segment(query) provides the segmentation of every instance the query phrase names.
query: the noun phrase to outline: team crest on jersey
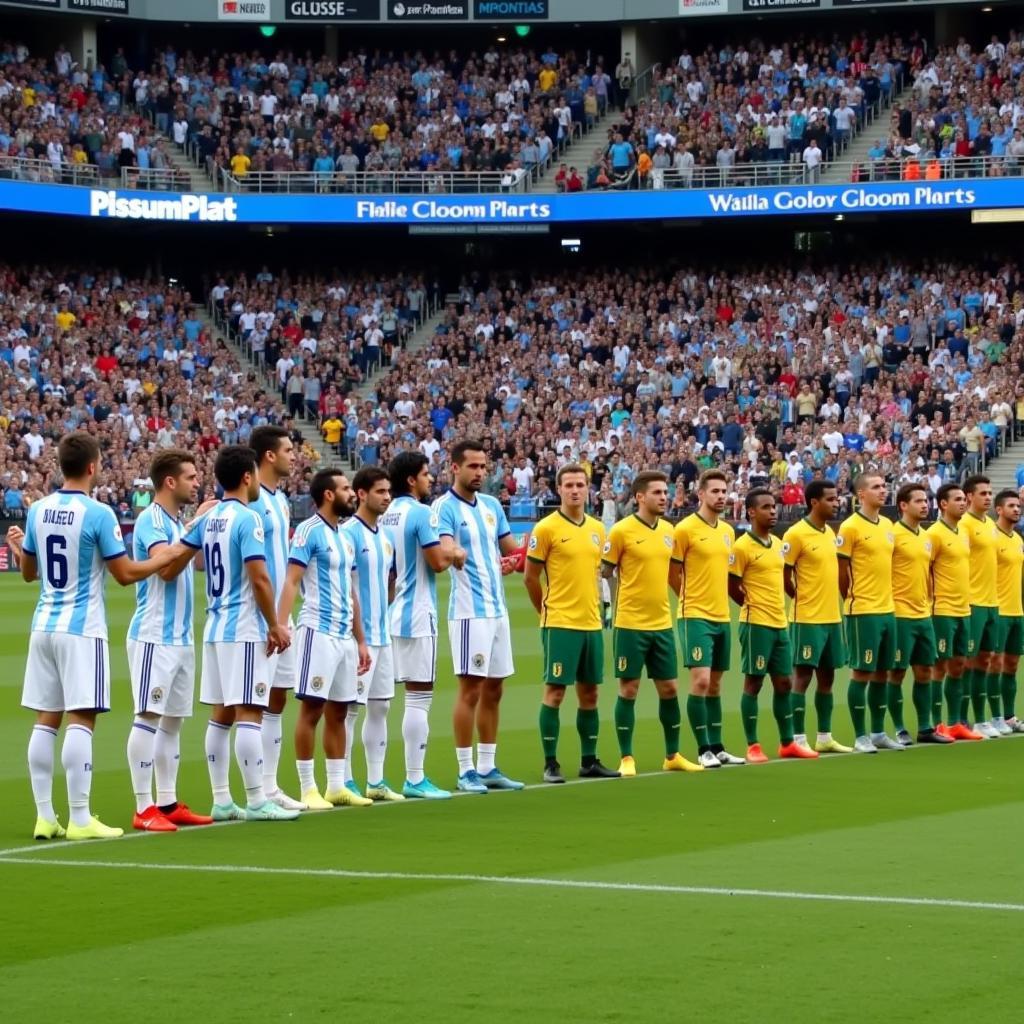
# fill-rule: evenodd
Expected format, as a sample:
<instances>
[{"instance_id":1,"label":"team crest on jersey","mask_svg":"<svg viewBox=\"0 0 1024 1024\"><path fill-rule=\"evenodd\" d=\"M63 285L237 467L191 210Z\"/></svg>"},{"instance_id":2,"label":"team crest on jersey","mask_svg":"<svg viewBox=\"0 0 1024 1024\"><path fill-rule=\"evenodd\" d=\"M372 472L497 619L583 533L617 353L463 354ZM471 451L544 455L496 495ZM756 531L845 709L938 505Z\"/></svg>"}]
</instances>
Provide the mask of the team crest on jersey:
<instances>
[{"instance_id":1,"label":"team crest on jersey","mask_svg":"<svg viewBox=\"0 0 1024 1024\"><path fill-rule=\"evenodd\" d=\"M115 537L118 541L123 541L122 531L121 530L120 525L115 523L113 532Z\"/></svg>"},{"instance_id":2,"label":"team crest on jersey","mask_svg":"<svg viewBox=\"0 0 1024 1024\"><path fill-rule=\"evenodd\" d=\"M790 552L791 548L791 544L788 542L784 542L781 549L784 556Z\"/></svg>"},{"instance_id":3,"label":"team crest on jersey","mask_svg":"<svg viewBox=\"0 0 1024 1024\"><path fill-rule=\"evenodd\" d=\"M809 645L803 645L801 655L803 659L808 660L812 657L812 647Z\"/></svg>"},{"instance_id":4,"label":"team crest on jersey","mask_svg":"<svg viewBox=\"0 0 1024 1024\"><path fill-rule=\"evenodd\" d=\"M863 652L863 660L865 665L872 665L874 658L874 653L872 649L868 649Z\"/></svg>"},{"instance_id":5,"label":"team crest on jersey","mask_svg":"<svg viewBox=\"0 0 1024 1024\"><path fill-rule=\"evenodd\" d=\"M766 658L762 655L758 655L756 659L756 667L759 671L763 671L766 666Z\"/></svg>"},{"instance_id":6,"label":"team crest on jersey","mask_svg":"<svg viewBox=\"0 0 1024 1024\"><path fill-rule=\"evenodd\" d=\"M267 691L267 685L263 682L256 683L255 690L254 690L256 697L262 699L266 695Z\"/></svg>"},{"instance_id":7,"label":"team crest on jersey","mask_svg":"<svg viewBox=\"0 0 1024 1024\"><path fill-rule=\"evenodd\" d=\"M439 526L439 517L436 511L431 511L429 518L429 523L432 528L437 529Z\"/></svg>"},{"instance_id":8,"label":"team crest on jersey","mask_svg":"<svg viewBox=\"0 0 1024 1024\"><path fill-rule=\"evenodd\" d=\"M383 549L385 553L386 557L390 558L393 553L393 550L391 545L386 539L383 543Z\"/></svg>"},{"instance_id":9,"label":"team crest on jersey","mask_svg":"<svg viewBox=\"0 0 1024 1024\"><path fill-rule=\"evenodd\" d=\"M322 676L314 676L311 681L311 687L314 692L319 692L323 686L324 680Z\"/></svg>"},{"instance_id":10,"label":"team crest on jersey","mask_svg":"<svg viewBox=\"0 0 1024 1024\"><path fill-rule=\"evenodd\" d=\"M608 554L611 549L611 540L606 541L603 547L603 553Z\"/></svg>"},{"instance_id":11,"label":"team crest on jersey","mask_svg":"<svg viewBox=\"0 0 1024 1024\"><path fill-rule=\"evenodd\" d=\"M487 511L484 516L484 520L488 526L496 526L496 520L493 514Z\"/></svg>"},{"instance_id":12,"label":"team crest on jersey","mask_svg":"<svg viewBox=\"0 0 1024 1024\"><path fill-rule=\"evenodd\" d=\"M560 678L562 674L563 670L563 666L561 662L555 662L552 666L552 674L553 678Z\"/></svg>"},{"instance_id":13,"label":"team crest on jersey","mask_svg":"<svg viewBox=\"0 0 1024 1024\"><path fill-rule=\"evenodd\" d=\"M731 548L732 541L732 537L727 534L723 534L724 543L727 548Z\"/></svg>"},{"instance_id":14,"label":"team crest on jersey","mask_svg":"<svg viewBox=\"0 0 1024 1024\"><path fill-rule=\"evenodd\" d=\"M295 547L300 548L304 547L306 543L306 535L301 532L297 532L293 538L292 542Z\"/></svg>"},{"instance_id":15,"label":"team crest on jersey","mask_svg":"<svg viewBox=\"0 0 1024 1024\"><path fill-rule=\"evenodd\" d=\"M696 646L691 649L691 659L695 662L701 662L703 654L702 649L698 646Z\"/></svg>"},{"instance_id":16,"label":"team crest on jersey","mask_svg":"<svg viewBox=\"0 0 1024 1024\"><path fill-rule=\"evenodd\" d=\"M931 541L926 539L923 546L925 551L930 554L932 550L932 545Z\"/></svg>"},{"instance_id":17,"label":"team crest on jersey","mask_svg":"<svg viewBox=\"0 0 1024 1024\"><path fill-rule=\"evenodd\" d=\"M892 532L887 532L886 536L889 543L894 543L895 537Z\"/></svg>"},{"instance_id":18,"label":"team crest on jersey","mask_svg":"<svg viewBox=\"0 0 1024 1024\"><path fill-rule=\"evenodd\" d=\"M736 561L734 553L730 553L728 557L728 564L731 566L735 565Z\"/></svg>"},{"instance_id":19,"label":"team crest on jersey","mask_svg":"<svg viewBox=\"0 0 1024 1024\"><path fill-rule=\"evenodd\" d=\"M344 546L346 554L349 559L353 559L355 553L354 549L350 544L346 543Z\"/></svg>"},{"instance_id":20,"label":"team crest on jersey","mask_svg":"<svg viewBox=\"0 0 1024 1024\"><path fill-rule=\"evenodd\" d=\"M946 653L947 647L947 642L945 638L940 638L937 642L937 648L939 653L942 654Z\"/></svg>"},{"instance_id":21,"label":"team crest on jersey","mask_svg":"<svg viewBox=\"0 0 1024 1024\"><path fill-rule=\"evenodd\" d=\"M844 547L844 538L841 536L837 536L835 540L836 547Z\"/></svg>"},{"instance_id":22,"label":"team crest on jersey","mask_svg":"<svg viewBox=\"0 0 1024 1024\"><path fill-rule=\"evenodd\" d=\"M672 548L673 544L673 538L666 535L663 539L664 545L668 548Z\"/></svg>"},{"instance_id":23,"label":"team crest on jersey","mask_svg":"<svg viewBox=\"0 0 1024 1024\"><path fill-rule=\"evenodd\" d=\"M150 694L150 698L153 703L161 703L163 696L163 692L161 687L155 687Z\"/></svg>"},{"instance_id":24,"label":"team crest on jersey","mask_svg":"<svg viewBox=\"0 0 1024 1024\"><path fill-rule=\"evenodd\" d=\"M261 543L265 542L265 536L263 527L261 525L257 525L254 529L254 536L257 541Z\"/></svg>"},{"instance_id":25,"label":"team crest on jersey","mask_svg":"<svg viewBox=\"0 0 1024 1024\"><path fill-rule=\"evenodd\" d=\"M483 667L485 659L482 653L478 653L472 656L472 663L475 668L479 669Z\"/></svg>"},{"instance_id":26,"label":"team crest on jersey","mask_svg":"<svg viewBox=\"0 0 1024 1024\"><path fill-rule=\"evenodd\" d=\"M625 672L627 668L627 658L623 656L618 658L617 665L618 671L621 673Z\"/></svg>"},{"instance_id":27,"label":"team crest on jersey","mask_svg":"<svg viewBox=\"0 0 1024 1024\"><path fill-rule=\"evenodd\" d=\"M592 533L591 536L592 543L596 546L600 546L600 536L596 533Z\"/></svg>"},{"instance_id":28,"label":"team crest on jersey","mask_svg":"<svg viewBox=\"0 0 1024 1024\"><path fill-rule=\"evenodd\" d=\"M538 542L536 536L531 536L529 543L529 550L536 550Z\"/></svg>"}]
</instances>

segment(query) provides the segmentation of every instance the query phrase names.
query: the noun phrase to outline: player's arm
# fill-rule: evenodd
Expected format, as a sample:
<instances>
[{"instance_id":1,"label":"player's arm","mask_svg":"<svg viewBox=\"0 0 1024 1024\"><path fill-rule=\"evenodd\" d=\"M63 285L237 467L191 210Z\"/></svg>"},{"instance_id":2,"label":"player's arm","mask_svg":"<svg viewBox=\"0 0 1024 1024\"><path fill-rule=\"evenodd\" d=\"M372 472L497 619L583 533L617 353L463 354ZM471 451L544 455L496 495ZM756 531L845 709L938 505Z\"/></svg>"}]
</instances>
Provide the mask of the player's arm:
<instances>
[{"instance_id":1,"label":"player's arm","mask_svg":"<svg viewBox=\"0 0 1024 1024\"><path fill-rule=\"evenodd\" d=\"M741 608L745 601L745 591L743 585L743 575L746 566L742 546L738 547L734 546L730 559L731 564L728 579L728 591L730 598Z\"/></svg>"},{"instance_id":2,"label":"player's arm","mask_svg":"<svg viewBox=\"0 0 1024 1024\"><path fill-rule=\"evenodd\" d=\"M838 580L841 597L846 600L852 585L852 578L850 562L856 542L856 533L853 525L848 525L849 520L841 525L836 543L838 559Z\"/></svg>"},{"instance_id":3,"label":"player's arm","mask_svg":"<svg viewBox=\"0 0 1024 1024\"><path fill-rule=\"evenodd\" d=\"M526 561L524 572L524 584L530 600L538 614L543 614L543 607L544 589L541 577L546 563L530 555Z\"/></svg>"},{"instance_id":4,"label":"player's arm","mask_svg":"<svg viewBox=\"0 0 1024 1024\"><path fill-rule=\"evenodd\" d=\"M455 528L443 511L432 508L428 516L422 516L417 524L417 535L425 560L433 572L438 573L450 568L461 569L465 565L466 552L455 543L454 534Z\"/></svg>"},{"instance_id":5,"label":"player's arm","mask_svg":"<svg viewBox=\"0 0 1024 1024\"><path fill-rule=\"evenodd\" d=\"M801 548L798 534L788 530L783 538L784 576L784 591L789 598L795 599L797 594L796 564L800 554Z\"/></svg>"},{"instance_id":6,"label":"player's arm","mask_svg":"<svg viewBox=\"0 0 1024 1024\"><path fill-rule=\"evenodd\" d=\"M393 568L389 573L388 578L387 588L388 604L393 604L396 591L397 576Z\"/></svg>"},{"instance_id":7,"label":"player's arm","mask_svg":"<svg viewBox=\"0 0 1024 1024\"><path fill-rule=\"evenodd\" d=\"M503 507L495 501L497 509L497 526L499 550L502 556L502 572L507 575L512 572L523 572L525 568L526 552L526 544L519 544L513 535Z\"/></svg>"},{"instance_id":8,"label":"player's arm","mask_svg":"<svg viewBox=\"0 0 1024 1024\"><path fill-rule=\"evenodd\" d=\"M158 573L177 559L184 558L185 563L194 556L194 550L179 542L173 545L161 545L148 559L137 561L130 559L124 549L117 553L104 556L108 570L117 583L122 586L133 585Z\"/></svg>"},{"instance_id":9,"label":"player's arm","mask_svg":"<svg viewBox=\"0 0 1024 1024\"><path fill-rule=\"evenodd\" d=\"M292 614L295 602L306 567L304 564L290 560L287 568L285 580L278 604L277 615L277 622L288 622Z\"/></svg>"},{"instance_id":10,"label":"player's arm","mask_svg":"<svg viewBox=\"0 0 1024 1024\"><path fill-rule=\"evenodd\" d=\"M608 581L612 606L617 604L618 577L617 570L623 552L621 540L621 532L614 527L610 531L603 547L601 565L601 576Z\"/></svg>"},{"instance_id":11,"label":"player's arm","mask_svg":"<svg viewBox=\"0 0 1024 1024\"><path fill-rule=\"evenodd\" d=\"M796 599L796 570L794 565L786 564L784 567L784 587L786 595L792 599Z\"/></svg>"},{"instance_id":12,"label":"player's arm","mask_svg":"<svg viewBox=\"0 0 1024 1024\"><path fill-rule=\"evenodd\" d=\"M365 633L357 590L354 584L354 578L357 571L354 567L352 571L353 579L352 595L353 617L353 635L357 645L358 657L357 674L361 675L370 670L371 658L366 642Z\"/></svg>"},{"instance_id":13,"label":"player's arm","mask_svg":"<svg viewBox=\"0 0 1024 1024\"><path fill-rule=\"evenodd\" d=\"M680 596L685 578L685 555L688 549L688 533L681 522L675 528L673 534L673 541L672 554L668 572L668 586L676 597Z\"/></svg>"},{"instance_id":14,"label":"player's arm","mask_svg":"<svg viewBox=\"0 0 1024 1024\"><path fill-rule=\"evenodd\" d=\"M274 601L273 589L264 557L251 556L245 560L245 569L258 609L268 626L267 653L270 654L287 649L291 641L287 627L280 625Z\"/></svg>"}]
</instances>

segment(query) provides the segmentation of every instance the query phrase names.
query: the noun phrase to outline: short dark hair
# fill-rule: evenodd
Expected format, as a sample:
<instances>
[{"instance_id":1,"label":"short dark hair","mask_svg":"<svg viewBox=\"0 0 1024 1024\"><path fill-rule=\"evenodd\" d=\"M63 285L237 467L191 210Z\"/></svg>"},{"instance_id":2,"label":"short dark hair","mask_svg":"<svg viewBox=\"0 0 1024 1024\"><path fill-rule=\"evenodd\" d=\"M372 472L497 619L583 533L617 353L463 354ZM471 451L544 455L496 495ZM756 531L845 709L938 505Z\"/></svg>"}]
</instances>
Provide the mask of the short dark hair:
<instances>
[{"instance_id":1,"label":"short dark hair","mask_svg":"<svg viewBox=\"0 0 1024 1024\"><path fill-rule=\"evenodd\" d=\"M766 497L771 498L774 502L775 498L771 491L766 488L758 487L750 490L747 494L745 500L745 507L747 511L752 510L760 499Z\"/></svg>"},{"instance_id":2,"label":"short dark hair","mask_svg":"<svg viewBox=\"0 0 1024 1024\"><path fill-rule=\"evenodd\" d=\"M185 464L195 465L195 456L187 450L175 448L159 450L150 463L149 475L155 491L159 491L167 477L177 477Z\"/></svg>"},{"instance_id":3,"label":"short dark hair","mask_svg":"<svg viewBox=\"0 0 1024 1024\"><path fill-rule=\"evenodd\" d=\"M328 467L318 471L311 480L309 487L310 496L315 506L319 507L323 503L327 490L335 490L335 480L339 477L345 476L344 470L333 467Z\"/></svg>"},{"instance_id":4,"label":"short dark hair","mask_svg":"<svg viewBox=\"0 0 1024 1024\"><path fill-rule=\"evenodd\" d=\"M259 467L256 453L251 447L240 445L222 446L218 451L214 466L214 477L225 491L234 491L242 484L242 479L246 473L255 473Z\"/></svg>"},{"instance_id":5,"label":"short dark hair","mask_svg":"<svg viewBox=\"0 0 1024 1024\"><path fill-rule=\"evenodd\" d=\"M884 475L876 470L866 470L859 474L854 483L854 489L858 494L867 487L867 480L880 479L884 482L885 478Z\"/></svg>"},{"instance_id":6,"label":"short dark hair","mask_svg":"<svg viewBox=\"0 0 1024 1024\"><path fill-rule=\"evenodd\" d=\"M990 477L980 474L976 474L967 477L964 481L962 489L966 495L971 495L981 485L991 483Z\"/></svg>"},{"instance_id":7,"label":"short dark hair","mask_svg":"<svg viewBox=\"0 0 1024 1024\"><path fill-rule=\"evenodd\" d=\"M280 425L270 424L257 427L250 434L250 446L256 454L258 464L261 464L266 454L276 452L282 441L290 436L288 431Z\"/></svg>"},{"instance_id":8,"label":"short dark hair","mask_svg":"<svg viewBox=\"0 0 1024 1024\"><path fill-rule=\"evenodd\" d=\"M896 496L896 502L897 508L911 500L913 494L919 491L927 495L928 491L927 487L923 484L911 482L903 485L899 489Z\"/></svg>"},{"instance_id":9,"label":"short dark hair","mask_svg":"<svg viewBox=\"0 0 1024 1024\"><path fill-rule=\"evenodd\" d=\"M704 489L709 482L716 481L720 481L724 483L728 483L728 479L724 471L717 469L708 469L701 474L698 480L698 490Z\"/></svg>"},{"instance_id":10,"label":"short dark hair","mask_svg":"<svg viewBox=\"0 0 1024 1024\"><path fill-rule=\"evenodd\" d=\"M93 436L83 431L77 431L63 437L58 445L58 460L62 475L66 478L78 479L85 475L88 471L90 464L100 464L100 445Z\"/></svg>"},{"instance_id":11,"label":"short dark hair","mask_svg":"<svg viewBox=\"0 0 1024 1024\"><path fill-rule=\"evenodd\" d=\"M567 463L558 469L556 476L556 487L560 485L565 476L575 474L583 474L587 479L589 484L589 476L583 466L577 463Z\"/></svg>"},{"instance_id":12,"label":"short dark hair","mask_svg":"<svg viewBox=\"0 0 1024 1024\"><path fill-rule=\"evenodd\" d=\"M1019 499L1019 494L1015 489L1009 488L1008 489L1004 489L997 493L994 500L995 507L1000 507L1009 500L1015 499Z\"/></svg>"},{"instance_id":13,"label":"short dark hair","mask_svg":"<svg viewBox=\"0 0 1024 1024\"><path fill-rule=\"evenodd\" d=\"M662 482L667 483L668 479L667 475L661 471L651 470L647 470L637 474L633 481L632 488L632 493L634 497L639 494L646 493L650 486L655 483Z\"/></svg>"},{"instance_id":14,"label":"short dark hair","mask_svg":"<svg viewBox=\"0 0 1024 1024\"><path fill-rule=\"evenodd\" d=\"M958 483L950 481L940 486L936 494L937 506L941 506L944 501L948 501L951 494L956 491L964 491L964 488Z\"/></svg>"},{"instance_id":15,"label":"short dark hair","mask_svg":"<svg viewBox=\"0 0 1024 1024\"><path fill-rule=\"evenodd\" d=\"M477 440L471 439L464 439L454 445L450 452L450 457L453 464L460 466L467 452L476 452L487 453L483 443Z\"/></svg>"},{"instance_id":16,"label":"short dark hair","mask_svg":"<svg viewBox=\"0 0 1024 1024\"><path fill-rule=\"evenodd\" d=\"M813 502L822 499L826 491L837 489L835 482L825 478L820 479L812 479L806 486L804 494L807 509L810 510Z\"/></svg>"},{"instance_id":17,"label":"short dark hair","mask_svg":"<svg viewBox=\"0 0 1024 1024\"><path fill-rule=\"evenodd\" d=\"M370 491L374 485L382 480L388 480L388 473L380 467L375 465L370 465L361 467L354 476L351 483L354 491Z\"/></svg>"},{"instance_id":18,"label":"short dark hair","mask_svg":"<svg viewBox=\"0 0 1024 1024\"><path fill-rule=\"evenodd\" d=\"M391 485L393 497L408 495L411 491L409 480L416 477L429 462L427 457L423 452L407 450L400 452L391 459L387 470Z\"/></svg>"}]
</instances>

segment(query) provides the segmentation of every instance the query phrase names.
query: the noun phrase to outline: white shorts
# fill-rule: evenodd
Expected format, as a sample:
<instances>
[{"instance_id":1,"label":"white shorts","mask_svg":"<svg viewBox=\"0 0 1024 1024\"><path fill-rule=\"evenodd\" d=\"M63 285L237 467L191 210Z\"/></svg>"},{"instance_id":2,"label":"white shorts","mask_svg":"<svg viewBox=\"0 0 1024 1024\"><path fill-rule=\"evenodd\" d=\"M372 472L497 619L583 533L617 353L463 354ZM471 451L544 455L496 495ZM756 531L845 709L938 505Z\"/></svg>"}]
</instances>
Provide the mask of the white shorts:
<instances>
[{"instance_id":1,"label":"white shorts","mask_svg":"<svg viewBox=\"0 0 1024 1024\"><path fill-rule=\"evenodd\" d=\"M135 714L146 712L184 718L192 715L195 674L194 647L158 644L130 639L126 642Z\"/></svg>"},{"instance_id":2,"label":"white shorts","mask_svg":"<svg viewBox=\"0 0 1024 1024\"><path fill-rule=\"evenodd\" d=\"M358 647L354 638L337 638L302 625L297 631L295 646L297 653L298 673L296 695L299 699L326 700L343 703L355 702L357 698Z\"/></svg>"},{"instance_id":3,"label":"white shorts","mask_svg":"<svg viewBox=\"0 0 1024 1024\"><path fill-rule=\"evenodd\" d=\"M110 707L110 675L108 642L104 639L67 634L32 631L30 638L22 695L22 706L36 711L57 712L80 710L108 711Z\"/></svg>"},{"instance_id":4,"label":"white shorts","mask_svg":"<svg viewBox=\"0 0 1024 1024\"><path fill-rule=\"evenodd\" d=\"M265 708L268 704L270 685L270 670L265 641L252 642L228 642L204 643L200 693L200 702L210 705L220 704L225 706L248 705Z\"/></svg>"},{"instance_id":5,"label":"white shorts","mask_svg":"<svg viewBox=\"0 0 1024 1024\"><path fill-rule=\"evenodd\" d=\"M449 620L448 625L455 675L465 676L501 679L510 677L514 672L508 616L496 618Z\"/></svg>"},{"instance_id":6,"label":"white shorts","mask_svg":"<svg viewBox=\"0 0 1024 1024\"><path fill-rule=\"evenodd\" d=\"M434 683L436 675L437 636L427 636L411 638L392 636L393 663L395 680L402 683Z\"/></svg>"},{"instance_id":7,"label":"white shorts","mask_svg":"<svg viewBox=\"0 0 1024 1024\"><path fill-rule=\"evenodd\" d=\"M294 689L296 685L296 675L295 648L293 644L283 652L277 652L269 657L270 666L269 670L272 688L281 688ZM294 636L294 625L289 619L289 627Z\"/></svg>"},{"instance_id":8,"label":"white shorts","mask_svg":"<svg viewBox=\"0 0 1024 1024\"><path fill-rule=\"evenodd\" d=\"M368 647L372 663L366 674L357 677L357 701L364 705L368 699L389 699L394 697L395 684L394 662L391 645Z\"/></svg>"}]
</instances>

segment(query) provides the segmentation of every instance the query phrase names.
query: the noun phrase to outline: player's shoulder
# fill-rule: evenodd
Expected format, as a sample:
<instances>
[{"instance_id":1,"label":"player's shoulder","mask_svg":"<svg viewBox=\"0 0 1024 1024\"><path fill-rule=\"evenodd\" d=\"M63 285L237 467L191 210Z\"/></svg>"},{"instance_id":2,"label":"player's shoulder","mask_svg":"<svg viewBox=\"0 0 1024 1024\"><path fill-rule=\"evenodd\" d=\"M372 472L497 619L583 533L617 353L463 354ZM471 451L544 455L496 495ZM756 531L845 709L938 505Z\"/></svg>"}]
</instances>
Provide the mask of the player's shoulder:
<instances>
[{"instance_id":1,"label":"player's shoulder","mask_svg":"<svg viewBox=\"0 0 1024 1024\"><path fill-rule=\"evenodd\" d=\"M302 521L296 528L293 535L293 540L297 542L300 538L304 541L324 523L323 519L318 515L314 515Z\"/></svg>"},{"instance_id":2,"label":"player's shoulder","mask_svg":"<svg viewBox=\"0 0 1024 1024\"><path fill-rule=\"evenodd\" d=\"M538 535L545 536L551 533L554 527L557 525L556 518L557 513L552 512L543 517L536 523L531 532L531 535Z\"/></svg>"}]
</instances>

